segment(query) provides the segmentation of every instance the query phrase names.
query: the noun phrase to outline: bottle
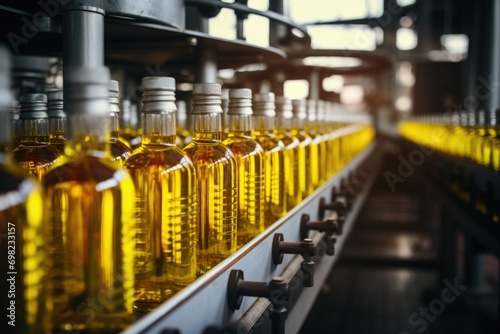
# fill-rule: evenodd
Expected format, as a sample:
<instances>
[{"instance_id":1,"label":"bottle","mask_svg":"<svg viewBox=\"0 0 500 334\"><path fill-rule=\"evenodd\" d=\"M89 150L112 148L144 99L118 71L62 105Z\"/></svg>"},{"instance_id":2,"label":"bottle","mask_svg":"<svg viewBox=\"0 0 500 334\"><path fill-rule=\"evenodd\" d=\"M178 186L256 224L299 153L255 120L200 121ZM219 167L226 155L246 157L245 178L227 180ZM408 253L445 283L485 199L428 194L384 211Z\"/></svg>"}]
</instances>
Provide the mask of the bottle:
<instances>
[{"instance_id":1,"label":"bottle","mask_svg":"<svg viewBox=\"0 0 500 334\"><path fill-rule=\"evenodd\" d=\"M286 189L287 205L287 211L290 210L302 201L302 195L299 184L300 180L299 173L299 149L300 141L291 135L292 121L293 114L292 109L292 104L290 99L283 96L278 96L276 99L276 127L275 134L277 139L281 141L285 145L284 156L284 168Z\"/></svg>"},{"instance_id":2,"label":"bottle","mask_svg":"<svg viewBox=\"0 0 500 334\"><path fill-rule=\"evenodd\" d=\"M487 162L488 167L492 170L496 172L500 172L500 109L491 109L488 113L488 133L490 134L489 139L483 147L484 152L483 155L485 157L489 157L489 162Z\"/></svg>"},{"instance_id":3,"label":"bottle","mask_svg":"<svg viewBox=\"0 0 500 334\"><path fill-rule=\"evenodd\" d=\"M488 129L486 125L486 112L482 109L477 111L476 116L477 135L472 139L471 144L471 160L476 164L480 166L484 166L483 151L483 145L489 138Z\"/></svg>"},{"instance_id":4,"label":"bottle","mask_svg":"<svg viewBox=\"0 0 500 334\"><path fill-rule=\"evenodd\" d=\"M175 79L167 77L144 77L142 81L143 94L142 117L142 127L143 131L142 144L124 164L134 181L136 189L136 221L135 290L135 306L137 310L144 312L150 311L196 279L197 226L196 214L197 210L196 195L197 181L193 164L188 156L175 145L176 134L175 105Z\"/></svg>"},{"instance_id":5,"label":"bottle","mask_svg":"<svg viewBox=\"0 0 500 334\"><path fill-rule=\"evenodd\" d=\"M193 140L183 149L194 163L198 182L197 186L198 248L198 276L205 273L237 250L238 184L237 163L234 155L221 141L221 85L207 83L205 84L195 84L193 90L193 108L192 112L193 130Z\"/></svg>"},{"instance_id":6,"label":"bottle","mask_svg":"<svg viewBox=\"0 0 500 334\"><path fill-rule=\"evenodd\" d=\"M321 145L322 139L321 135L317 134L315 129L316 119L316 101L310 99L306 101L306 107L307 117L306 130L307 134L311 137L312 141L310 146L311 148L311 168L312 166L311 180L310 181L315 189L319 187L322 183L322 170L324 170L323 166L322 151L322 147Z\"/></svg>"},{"instance_id":7,"label":"bottle","mask_svg":"<svg viewBox=\"0 0 500 334\"><path fill-rule=\"evenodd\" d=\"M7 151L10 139L11 125L9 121L12 105L12 97L10 91L10 55L5 47L0 47L0 120L0 200L0 248L2 256L2 266L0 275L2 296L0 305L4 313L4 319L9 333L18 334L50 333L51 329L49 320L51 308L50 299L47 295L47 277L50 270L50 263L47 258L47 237L43 201L42 189L38 181L28 175L15 165Z\"/></svg>"},{"instance_id":8,"label":"bottle","mask_svg":"<svg viewBox=\"0 0 500 334\"><path fill-rule=\"evenodd\" d=\"M122 108L119 114L119 138L123 138L123 139L131 149L132 151L141 146L141 142L142 140L141 136L137 134L137 110L136 105L132 105L129 99L124 99L122 102Z\"/></svg>"},{"instance_id":9,"label":"bottle","mask_svg":"<svg viewBox=\"0 0 500 334\"><path fill-rule=\"evenodd\" d=\"M20 118L19 120L21 128L21 143L13 152L13 159L19 166L29 174L41 180L50 168L62 154L57 149L49 143L49 127L47 111L47 98L45 94L35 93L28 93L20 95Z\"/></svg>"},{"instance_id":10,"label":"bottle","mask_svg":"<svg viewBox=\"0 0 500 334\"><path fill-rule=\"evenodd\" d=\"M254 110L255 129L253 135L254 139L262 146L265 152L265 190L266 194L265 199L265 205L266 227L271 225L277 220L285 215L287 211L287 204L284 165L284 153L285 147L284 143L275 137L274 132L275 127L274 122L276 114L275 109L275 97L273 93L254 94Z\"/></svg>"},{"instance_id":11,"label":"bottle","mask_svg":"<svg viewBox=\"0 0 500 334\"><path fill-rule=\"evenodd\" d=\"M66 142L65 134L66 132L66 115L64 111L63 104L63 90L53 90L47 92L47 97L48 101L47 108L47 112L49 119L50 144L57 148L63 155L64 149Z\"/></svg>"},{"instance_id":12,"label":"bottle","mask_svg":"<svg viewBox=\"0 0 500 334\"><path fill-rule=\"evenodd\" d=\"M223 141L228 137L229 127L229 119L228 115L229 103L229 89L228 89L223 88L221 92L221 107L223 112L222 115L222 133L221 140Z\"/></svg>"},{"instance_id":13,"label":"bottle","mask_svg":"<svg viewBox=\"0 0 500 334\"><path fill-rule=\"evenodd\" d=\"M307 122L306 104L304 99L296 99L292 101L292 111L293 115L292 122L292 128L291 135L300 141L299 150L299 186L303 198L305 198L314 191L314 185L310 181L312 177L311 154L311 148L312 140L305 130L306 120Z\"/></svg>"},{"instance_id":14,"label":"bottle","mask_svg":"<svg viewBox=\"0 0 500 334\"><path fill-rule=\"evenodd\" d=\"M328 140L328 136L326 132L325 123L325 101L321 100L317 100L316 111L316 122L314 128L316 135L321 138L320 145L320 178L322 183L326 181L330 175L331 167L335 164L330 160L331 156L329 149Z\"/></svg>"},{"instance_id":15,"label":"bottle","mask_svg":"<svg viewBox=\"0 0 500 334\"><path fill-rule=\"evenodd\" d=\"M12 151L20 145L21 141L21 129L20 122L19 117L20 119L20 113L19 109L20 109L19 103L18 101L14 99L12 103L10 111L11 123L11 130L12 128L11 134L12 132L10 143L8 147L8 151Z\"/></svg>"},{"instance_id":16,"label":"bottle","mask_svg":"<svg viewBox=\"0 0 500 334\"><path fill-rule=\"evenodd\" d=\"M109 90L109 98L110 110L109 115L111 122L110 141L111 153L113 160L119 161L122 165L131 154L131 149L128 145L128 141L119 138L119 116L120 112L119 105L119 83L115 80L110 80L108 88Z\"/></svg>"},{"instance_id":17,"label":"bottle","mask_svg":"<svg viewBox=\"0 0 500 334\"><path fill-rule=\"evenodd\" d=\"M181 100L176 100L177 111L177 115L176 119L177 123L176 132L177 137L176 140L176 144L180 149L184 148L187 144L191 142L192 138L191 134L188 128L188 118L187 111L186 102Z\"/></svg>"},{"instance_id":18,"label":"bottle","mask_svg":"<svg viewBox=\"0 0 500 334\"><path fill-rule=\"evenodd\" d=\"M228 119L229 127L228 138L222 142L233 152L237 161L239 180L238 186L239 194L238 234L237 238L238 244L238 248L243 246L257 235L264 231L265 227L265 179L264 150L252 137L252 93L250 89L231 89L229 92Z\"/></svg>"},{"instance_id":19,"label":"bottle","mask_svg":"<svg viewBox=\"0 0 500 334\"><path fill-rule=\"evenodd\" d=\"M54 315L52 320L57 331L111 332L123 330L135 320L133 310L134 288L135 224L134 216L135 196L134 184L128 173L111 157L110 144L111 122L108 90L109 72L106 67L69 67L65 68L65 106L68 117L68 132L71 148L66 150L69 154L61 158L45 176L43 180L46 196L45 206L48 213L48 222L53 268L50 274L51 298L54 304Z\"/></svg>"}]
</instances>

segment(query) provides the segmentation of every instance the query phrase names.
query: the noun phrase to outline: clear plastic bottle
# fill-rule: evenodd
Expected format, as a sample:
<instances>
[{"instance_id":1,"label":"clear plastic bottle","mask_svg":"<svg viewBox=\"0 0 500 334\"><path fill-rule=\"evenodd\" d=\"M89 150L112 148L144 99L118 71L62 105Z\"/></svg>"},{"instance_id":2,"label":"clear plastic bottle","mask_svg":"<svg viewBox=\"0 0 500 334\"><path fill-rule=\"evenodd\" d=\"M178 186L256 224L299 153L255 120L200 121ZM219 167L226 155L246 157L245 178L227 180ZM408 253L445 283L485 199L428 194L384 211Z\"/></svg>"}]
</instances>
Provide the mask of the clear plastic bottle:
<instances>
[{"instance_id":1,"label":"clear plastic bottle","mask_svg":"<svg viewBox=\"0 0 500 334\"><path fill-rule=\"evenodd\" d=\"M110 80L108 88L109 89L110 111L109 115L111 122L110 143L111 149L111 153L114 160L118 161L122 164L131 156L132 151L127 140L119 138L119 116L120 112L119 105L119 83L115 80Z\"/></svg>"},{"instance_id":2,"label":"clear plastic bottle","mask_svg":"<svg viewBox=\"0 0 500 334\"><path fill-rule=\"evenodd\" d=\"M252 93L250 89L233 89L229 91L229 101L228 118L229 128L228 137L223 143L232 151L236 158L238 164L239 184L238 182L239 198L238 235L238 247L243 246L257 235L264 231L265 227L265 179L264 150L259 143L252 139Z\"/></svg>"},{"instance_id":3,"label":"clear plastic bottle","mask_svg":"<svg viewBox=\"0 0 500 334\"><path fill-rule=\"evenodd\" d=\"M304 99L292 100L292 111L293 115L292 122L292 128L291 135L300 141L299 150L299 185L302 196L304 198L311 194L314 190L314 185L310 181L312 177L311 154L311 149L312 139L305 130L305 126L307 121L306 103Z\"/></svg>"},{"instance_id":4,"label":"clear plastic bottle","mask_svg":"<svg viewBox=\"0 0 500 334\"><path fill-rule=\"evenodd\" d=\"M136 187L136 225L135 288L136 292L135 305L139 311L147 312L153 309L184 287L191 283L196 277L197 228L196 214L197 210L196 197L196 187L197 183L194 166L189 157L175 145L176 134L175 107L175 79L167 77L147 77L142 80L143 95L142 118L143 139L142 144L125 163L125 167L129 172Z\"/></svg>"},{"instance_id":5,"label":"clear plastic bottle","mask_svg":"<svg viewBox=\"0 0 500 334\"><path fill-rule=\"evenodd\" d=\"M276 99L276 127L275 134L277 139L283 142L285 146L284 155L284 166L287 201L287 211L290 210L302 201L302 194L300 189L299 162L299 149L300 141L291 135L293 113L292 112L292 104L290 99L279 95Z\"/></svg>"},{"instance_id":6,"label":"clear plastic bottle","mask_svg":"<svg viewBox=\"0 0 500 334\"><path fill-rule=\"evenodd\" d=\"M64 148L66 144L66 115L64 111L63 102L63 90L53 90L47 92L47 97L48 101L47 108L47 112L49 119L50 144L57 148L61 153L64 153Z\"/></svg>"},{"instance_id":7,"label":"clear plastic bottle","mask_svg":"<svg viewBox=\"0 0 500 334\"><path fill-rule=\"evenodd\" d=\"M111 131L108 90L109 72L106 67L68 67L65 71L65 106L68 117L68 131L71 148L44 177L43 182L46 192L45 206L48 213L50 255L54 265L50 274L51 298L54 305L53 322L57 331L115 332L122 330L135 320L133 309L134 291L135 223L134 217L135 197L134 184L128 173L111 157L109 136Z\"/></svg>"},{"instance_id":8,"label":"clear plastic bottle","mask_svg":"<svg viewBox=\"0 0 500 334\"><path fill-rule=\"evenodd\" d=\"M262 93L260 94L255 94L253 99L254 105L253 112L254 110L255 129L253 134L254 138L263 148L265 152L265 190L266 194L265 199L266 207L265 211L266 219L266 226L269 226L286 214L287 204L284 163L284 153L285 147L284 143L275 137L274 133L275 125L274 123L276 114L275 109L275 97L273 93Z\"/></svg>"},{"instance_id":9,"label":"clear plastic bottle","mask_svg":"<svg viewBox=\"0 0 500 334\"><path fill-rule=\"evenodd\" d=\"M131 104L130 100L124 99L122 102L122 106L121 111L119 114L119 138L123 138L128 144L132 151L139 147L140 147L142 139L140 135L137 130L137 106Z\"/></svg>"},{"instance_id":10,"label":"clear plastic bottle","mask_svg":"<svg viewBox=\"0 0 500 334\"><path fill-rule=\"evenodd\" d=\"M306 103L307 118L306 129L307 134L311 137L312 141L310 146L311 148L311 169L312 167L311 179L310 181L315 189L319 187L322 183L322 169L324 171L322 155L323 157L322 137L317 133L315 128L316 124L316 100L307 100Z\"/></svg>"},{"instance_id":11,"label":"clear plastic bottle","mask_svg":"<svg viewBox=\"0 0 500 334\"><path fill-rule=\"evenodd\" d=\"M177 123L176 130L176 144L180 149L184 148L187 144L191 142L192 138L191 132L189 131L187 109L186 102L181 100L176 100L177 111L177 115L176 119Z\"/></svg>"},{"instance_id":12,"label":"clear plastic bottle","mask_svg":"<svg viewBox=\"0 0 500 334\"><path fill-rule=\"evenodd\" d=\"M24 170L29 174L41 180L50 168L61 155L61 152L49 143L49 122L47 112L47 98L45 94L33 93L29 94L21 94L20 101L21 106L20 110L21 144L12 152L14 161Z\"/></svg>"},{"instance_id":13,"label":"clear plastic bottle","mask_svg":"<svg viewBox=\"0 0 500 334\"><path fill-rule=\"evenodd\" d=\"M193 90L193 108L192 112L193 130L193 141L183 149L194 163L198 182L197 187L198 201L198 275L202 275L236 251L237 247L238 192L238 179L236 158L229 148L221 143L221 85L215 84L195 84Z\"/></svg>"},{"instance_id":14,"label":"clear plastic bottle","mask_svg":"<svg viewBox=\"0 0 500 334\"><path fill-rule=\"evenodd\" d=\"M16 166L7 152L7 147L9 143L12 123L9 122L12 103L12 98L10 92L10 55L5 48L0 47L0 120L0 186L0 249L2 256L2 266L0 275L1 283L1 293L0 306L3 312L4 330L8 328L7 332L14 334L39 334L51 332L50 321L51 301L48 295L47 277L50 270L50 262L47 256L47 232L44 212L42 188L39 183Z\"/></svg>"}]
</instances>

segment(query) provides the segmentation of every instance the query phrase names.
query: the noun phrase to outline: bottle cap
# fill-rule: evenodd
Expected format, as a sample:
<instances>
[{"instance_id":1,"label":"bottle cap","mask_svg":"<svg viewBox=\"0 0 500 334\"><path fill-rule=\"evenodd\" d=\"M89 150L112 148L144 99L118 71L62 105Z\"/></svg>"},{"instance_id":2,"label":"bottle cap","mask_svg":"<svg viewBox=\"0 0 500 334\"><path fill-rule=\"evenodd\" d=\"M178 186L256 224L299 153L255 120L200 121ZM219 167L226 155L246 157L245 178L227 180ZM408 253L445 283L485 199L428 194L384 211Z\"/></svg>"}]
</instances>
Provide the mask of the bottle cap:
<instances>
[{"instance_id":1,"label":"bottle cap","mask_svg":"<svg viewBox=\"0 0 500 334\"><path fill-rule=\"evenodd\" d=\"M108 86L109 99L110 107L111 112L115 113L119 113L120 112L119 103L119 85L118 81L114 80L110 80Z\"/></svg>"},{"instance_id":2,"label":"bottle cap","mask_svg":"<svg viewBox=\"0 0 500 334\"><path fill-rule=\"evenodd\" d=\"M19 99L20 103L20 119L33 119L48 118L47 111L47 97L45 94L37 93L27 93L25 94L21 94Z\"/></svg>"},{"instance_id":3,"label":"bottle cap","mask_svg":"<svg viewBox=\"0 0 500 334\"><path fill-rule=\"evenodd\" d=\"M292 112L294 117L300 119L307 119L306 102L304 99L293 99L292 102Z\"/></svg>"},{"instance_id":4,"label":"bottle cap","mask_svg":"<svg viewBox=\"0 0 500 334\"><path fill-rule=\"evenodd\" d=\"M47 101L48 99L47 108L47 113L49 118L65 118L66 116L64 110L64 104L63 91L61 90L51 90L47 92Z\"/></svg>"},{"instance_id":5,"label":"bottle cap","mask_svg":"<svg viewBox=\"0 0 500 334\"><path fill-rule=\"evenodd\" d=\"M254 105L254 115L261 116L274 117L276 116L275 105L275 97L274 93L263 93L255 94L253 99Z\"/></svg>"},{"instance_id":6,"label":"bottle cap","mask_svg":"<svg viewBox=\"0 0 500 334\"><path fill-rule=\"evenodd\" d=\"M110 112L108 85L109 87L109 69L106 67L93 67L71 66L65 69L64 76L65 89L64 100L65 111L69 114L85 114L99 116L105 116Z\"/></svg>"},{"instance_id":7,"label":"bottle cap","mask_svg":"<svg viewBox=\"0 0 500 334\"><path fill-rule=\"evenodd\" d=\"M252 93L251 89L241 88L243 89L230 89L229 94L228 115L253 115L252 106Z\"/></svg>"},{"instance_id":8,"label":"bottle cap","mask_svg":"<svg viewBox=\"0 0 500 334\"><path fill-rule=\"evenodd\" d=\"M293 116L293 111L292 113L293 108L292 104L291 99L288 98L283 96L277 96L276 99L276 112L277 116L284 118L292 118Z\"/></svg>"},{"instance_id":9,"label":"bottle cap","mask_svg":"<svg viewBox=\"0 0 500 334\"><path fill-rule=\"evenodd\" d=\"M193 99L192 101L193 105L192 114L206 114L217 113L222 114L221 101L221 85L216 83L198 83L193 85Z\"/></svg>"},{"instance_id":10,"label":"bottle cap","mask_svg":"<svg viewBox=\"0 0 500 334\"><path fill-rule=\"evenodd\" d=\"M176 111L177 107L175 103L175 95L176 83L174 78L168 77L161 77L144 77L142 80L143 97L142 99L143 105L141 109L142 112L148 112Z\"/></svg>"}]
</instances>

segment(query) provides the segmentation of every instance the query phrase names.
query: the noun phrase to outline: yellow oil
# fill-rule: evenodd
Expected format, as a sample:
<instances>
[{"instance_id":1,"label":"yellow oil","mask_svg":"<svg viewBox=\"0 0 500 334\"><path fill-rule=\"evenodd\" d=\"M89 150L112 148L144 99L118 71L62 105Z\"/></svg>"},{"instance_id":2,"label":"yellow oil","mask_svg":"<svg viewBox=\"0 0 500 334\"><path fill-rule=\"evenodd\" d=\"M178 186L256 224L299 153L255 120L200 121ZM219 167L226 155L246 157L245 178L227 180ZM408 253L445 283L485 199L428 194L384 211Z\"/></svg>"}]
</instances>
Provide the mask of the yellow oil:
<instances>
[{"instance_id":1,"label":"yellow oil","mask_svg":"<svg viewBox=\"0 0 500 334\"><path fill-rule=\"evenodd\" d=\"M119 117L115 112L110 113L112 128L110 132L110 148L111 156L113 160L119 162L122 166L125 161L129 158L132 152L130 145L126 140L119 137Z\"/></svg>"},{"instance_id":2,"label":"yellow oil","mask_svg":"<svg viewBox=\"0 0 500 334\"><path fill-rule=\"evenodd\" d=\"M42 190L38 183L19 171L16 167L2 160L0 168L0 248L2 252L3 264L0 276L2 283L2 296L0 304L4 314L4 328L9 328L8 333L25 334L49 333L51 329L50 324L51 300L48 296L47 278L50 271L50 262L47 256L47 233L45 221ZM14 326L8 323L13 320ZM12 288L10 282L15 282ZM9 317L13 312L14 318ZM14 277L14 281L7 280Z\"/></svg>"},{"instance_id":3,"label":"yellow oil","mask_svg":"<svg viewBox=\"0 0 500 334\"><path fill-rule=\"evenodd\" d=\"M89 332L122 330L133 322L135 226L134 216L135 192L133 181L127 173L102 150L96 151L91 148L95 145L88 143L92 136L84 136L75 142L76 149L71 156L64 157L45 175L44 184L46 191L46 205L48 216L50 254L53 261L53 268L50 274L51 293L54 310L52 321L58 331L75 331L84 330Z\"/></svg>"},{"instance_id":4,"label":"yellow oil","mask_svg":"<svg viewBox=\"0 0 500 334\"><path fill-rule=\"evenodd\" d=\"M221 131L211 132L199 132L195 130L192 142L183 149L193 162L198 180L197 188L198 216L198 275L202 275L233 253L237 250L238 187L237 164L233 153L224 145L220 141ZM201 115L194 115L193 121L196 122L196 117Z\"/></svg>"},{"instance_id":5,"label":"yellow oil","mask_svg":"<svg viewBox=\"0 0 500 334\"><path fill-rule=\"evenodd\" d=\"M187 128L178 126L176 129L176 146L182 149L183 148L192 141L192 136L190 132Z\"/></svg>"},{"instance_id":6,"label":"yellow oil","mask_svg":"<svg viewBox=\"0 0 500 334\"><path fill-rule=\"evenodd\" d=\"M311 181L312 174L311 155L311 146L312 140L305 131L296 128L291 130L291 135L299 140L298 155L299 182L299 185L302 196L304 199L314 191L314 186Z\"/></svg>"},{"instance_id":7,"label":"yellow oil","mask_svg":"<svg viewBox=\"0 0 500 334\"><path fill-rule=\"evenodd\" d=\"M315 190L322 184L322 175L323 165L321 140L321 136L317 136L316 133L308 131L308 135L311 138L310 151L311 178L310 181Z\"/></svg>"},{"instance_id":8,"label":"yellow oil","mask_svg":"<svg viewBox=\"0 0 500 334\"><path fill-rule=\"evenodd\" d=\"M254 138L263 148L265 152L265 164L264 168L265 174L265 213L266 227L272 224L287 213L286 206L287 204L284 166L284 144L273 136L269 131L263 130L255 130L253 133Z\"/></svg>"},{"instance_id":9,"label":"yellow oil","mask_svg":"<svg viewBox=\"0 0 500 334\"><path fill-rule=\"evenodd\" d=\"M65 133L64 129L65 125L65 118L49 118L50 133L49 138L50 144L55 147L60 151L58 152L64 153L64 149L67 141L65 137Z\"/></svg>"},{"instance_id":10,"label":"yellow oil","mask_svg":"<svg viewBox=\"0 0 500 334\"><path fill-rule=\"evenodd\" d=\"M290 136L285 129L279 129L275 131L276 137L279 140L284 144L285 148L283 153L284 157L284 179L286 190L286 210L288 211L294 207L302 201L302 194L300 188L300 174L299 166L300 162L299 157L299 147L300 143L299 140Z\"/></svg>"},{"instance_id":11,"label":"yellow oil","mask_svg":"<svg viewBox=\"0 0 500 334\"><path fill-rule=\"evenodd\" d=\"M263 148L255 141L245 133L234 131L230 131L227 139L223 142L233 153L236 158L238 169L239 210L238 217L238 248L244 245L256 236L265 230L265 175L264 171L265 165L265 154Z\"/></svg>"},{"instance_id":12,"label":"yellow oil","mask_svg":"<svg viewBox=\"0 0 500 334\"><path fill-rule=\"evenodd\" d=\"M492 138L491 145L491 159L490 168L495 171L498 172L500 171L500 130L492 130L497 134Z\"/></svg>"},{"instance_id":13,"label":"yellow oil","mask_svg":"<svg viewBox=\"0 0 500 334\"><path fill-rule=\"evenodd\" d=\"M49 140L48 136L23 136L21 140L21 145L14 149L12 153L13 159L16 163L22 169L39 180L41 180L51 167L61 155L61 152L53 146L49 144Z\"/></svg>"},{"instance_id":14,"label":"yellow oil","mask_svg":"<svg viewBox=\"0 0 500 334\"><path fill-rule=\"evenodd\" d=\"M190 159L178 147L164 143L173 143L175 136L166 137L158 136L144 136L142 144L126 162L125 167L130 174L136 187L136 204L135 211L136 229L135 288L136 292L135 303L136 308L141 311L149 311L156 307L184 287L191 283L196 277L196 249L197 245L196 222L196 181L194 167Z\"/></svg>"}]
</instances>

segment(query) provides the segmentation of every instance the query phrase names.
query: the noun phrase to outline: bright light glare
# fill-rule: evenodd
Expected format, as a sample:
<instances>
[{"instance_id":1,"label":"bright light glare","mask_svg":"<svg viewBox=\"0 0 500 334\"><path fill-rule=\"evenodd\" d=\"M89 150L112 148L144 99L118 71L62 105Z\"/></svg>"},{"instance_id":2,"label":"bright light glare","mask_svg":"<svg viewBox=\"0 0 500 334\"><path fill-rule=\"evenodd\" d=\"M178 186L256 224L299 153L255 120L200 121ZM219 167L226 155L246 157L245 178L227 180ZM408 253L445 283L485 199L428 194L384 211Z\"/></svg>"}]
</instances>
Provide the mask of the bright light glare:
<instances>
[{"instance_id":1,"label":"bright light glare","mask_svg":"<svg viewBox=\"0 0 500 334\"><path fill-rule=\"evenodd\" d=\"M303 99L307 97L308 96L309 86L309 82L306 80L288 80L284 82L284 93L285 97L287 97L291 99Z\"/></svg>"},{"instance_id":2,"label":"bright light glare","mask_svg":"<svg viewBox=\"0 0 500 334\"><path fill-rule=\"evenodd\" d=\"M221 38L230 39L236 39L236 32L234 28L236 23L236 19L233 11L227 8L222 8L221 12L214 18L209 20L209 31L210 35Z\"/></svg>"},{"instance_id":3,"label":"bright light glare","mask_svg":"<svg viewBox=\"0 0 500 334\"><path fill-rule=\"evenodd\" d=\"M330 91L334 92L339 93L341 92L344 85L344 80L343 76L339 75L333 75L324 79L322 84L325 91Z\"/></svg>"},{"instance_id":4,"label":"bright light glare","mask_svg":"<svg viewBox=\"0 0 500 334\"><path fill-rule=\"evenodd\" d=\"M412 72L412 65L410 62L406 61L402 61L400 64L397 75L398 75L398 79L401 84L408 87L412 87L413 86L415 82L415 78Z\"/></svg>"},{"instance_id":5,"label":"bright light glare","mask_svg":"<svg viewBox=\"0 0 500 334\"><path fill-rule=\"evenodd\" d=\"M340 94L340 99L341 103L346 104L359 104L363 102L364 98L364 90L362 86L360 85L345 85Z\"/></svg>"},{"instance_id":6,"label":"bright light glare","mask_svg":"<svg viewBox=\"0 0 500 334\"><path fill-rule=\"evenodd\" d=\"M376 32L371 28L365 25L333 26L323 26L308 26L307 30L312 39L312 47L316 49L334 49L361 50L372 51L376 49L376 43L377 39Z\"/></svg>"},{"instance_id":7,"label":"bright light glare","mask_svg":"<svg viewBox=\"0 0 500 334\"><path fill-rule=\"evenodd\" d=\"M409 112L411 109L412 105L412 101L410 97L406 96L401 96L397 98L395 102L396 109L401 112Z\"/></svg>"},{"instance_id":8,"label":"bright light glare","mask_svg":"<svg viewBox=\"0 0 500 334\"><path fill-rule=\"evenodd\" d=\"M368 1L364 0L337 1L327 0L290 0L289 5L291 19L299 24L308 22L325 21L344 19L364 18L371 17L378 17L382 15L383 11L383 0L372 0Z\"/></svg>"},{"instance_id":9,"label":"bright light glare","mask_svg":"<svg viewBox=\"0 0 500 334\"><path fill-rule=\"evenodd\" d=\"M303 59L303 65L313 66L330 67L335 68L356 67L361 66L362 62L359 58L331 56L332 57L324 56L310 56L312 57L307 57Z\"/></svg>"},{"instance_id":10,"label":"bright light glare","mask_svg":"<svg viewBox=\"0 0 500 334\"><path fill-rule=\"evenodd\" d=\"M264 47L269 47L269 20L263 17L255 15L249 15L247 20L244 21L244 30L246 37L246 42L259 46ZM234 25L232 29L234 30Z\"/></svg>"},{"instance_id":11,"label":"bright light glare","mask_svg":"<svg viewBox=\"0 0 500 334\"><path fill-rule=\"evenodd\" d=\"M466 54L468 51L469 40L467 35L463 34L446 34L441 36L440 40L442 45L448 52L456 54Z\"/></svg>"},{"instance_id":12,"label":"bright light glare","mask_svg":"<svg viewBox=\"0 0 500 334\"><path fill-rule=\"evenodd\" d=\"M225 79L229 79L233 78L234 74L235 71L232 69L221 69L219 70L218 71L218 77Z\"/></svg>"},{"instance_id":13,"label":"bright light glare","mask_svg":"<svg viewBox=\"0 0 500 334\"><path fill-rule=\"evenodd\" d=\"M400 28L397 30L396 37L396 45L399 50L410 50L414 49L417 45L418 43L418 39L416 34L414 30L412 29L404 28Z\"/></svg>"},{"instance_id":14,"label":"bright light glare","mask_svg":"<svg viewBox=\"0 0 500 334\"><path fill-rule=\"evenodd\" d=\"M415 0L397 0L397 4L401 7L403 7L411 5L415 3L417 1Z\"/></svg>"}]
</instances>

